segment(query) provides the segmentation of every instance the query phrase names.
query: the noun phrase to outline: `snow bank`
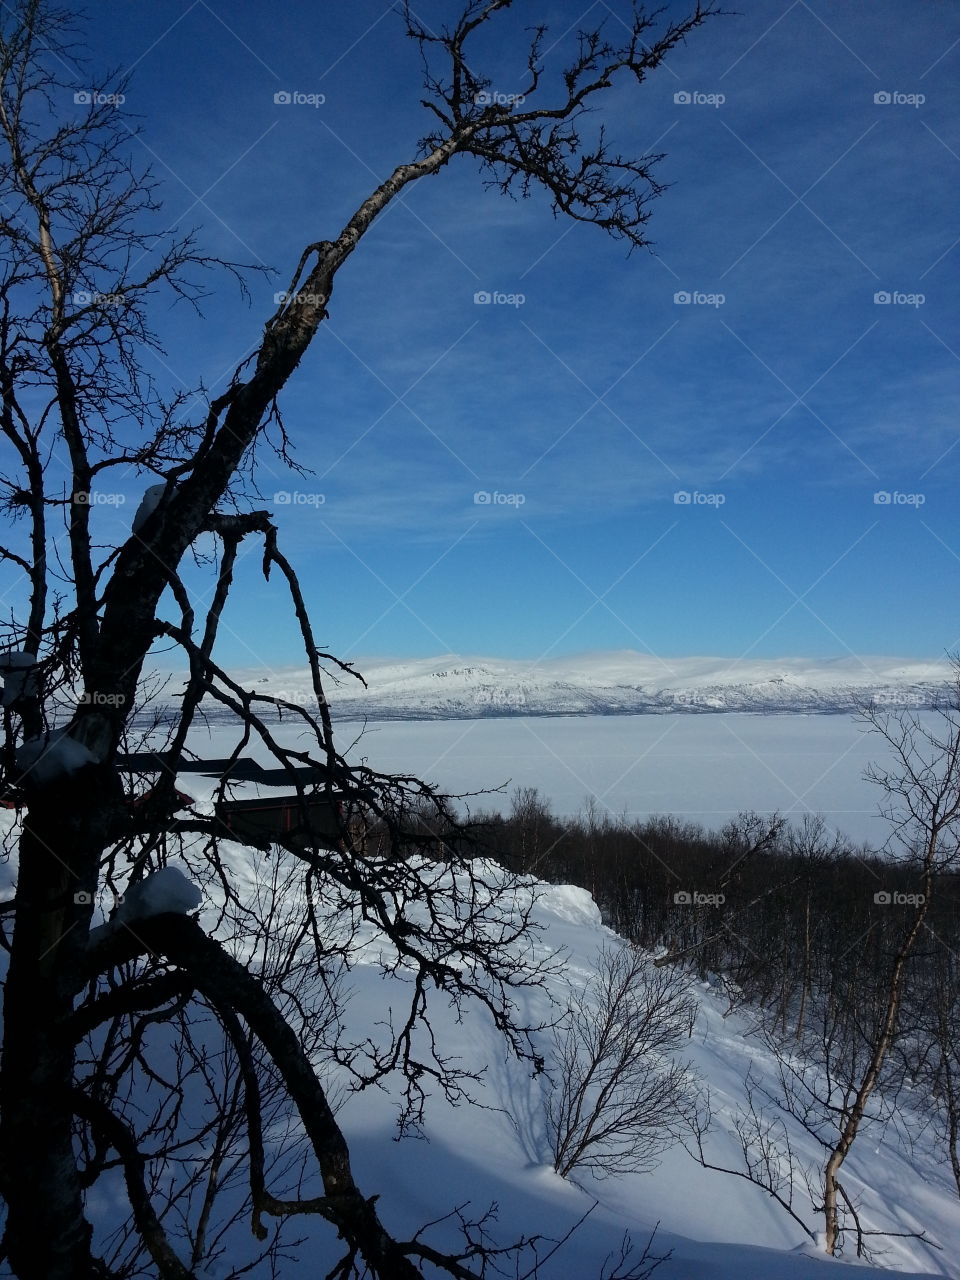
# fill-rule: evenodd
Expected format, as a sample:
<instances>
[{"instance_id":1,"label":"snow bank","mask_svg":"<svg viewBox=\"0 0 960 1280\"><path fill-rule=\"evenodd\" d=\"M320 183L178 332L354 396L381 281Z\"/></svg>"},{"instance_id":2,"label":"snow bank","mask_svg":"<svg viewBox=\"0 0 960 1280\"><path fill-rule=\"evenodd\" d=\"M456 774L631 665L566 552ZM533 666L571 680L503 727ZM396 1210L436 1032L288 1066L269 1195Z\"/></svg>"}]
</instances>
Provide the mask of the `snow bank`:
<instances>
[{"instance_id":1,"label":"snow bank","mask_svg":"<svg viewBox=\"0 0 960 1280\"><path fill-rule=\"evenodd\" d=\"M199 907L202 900L202 894L196 885L174 866L166 866L129 889L111 922L114 926L167 913L184 914Z\"/></svg>"},{"instance_id":2,"label":"snow bank","mask_svg":"<svg viewBox=\"0 0 960 1280\"><path fill-rule=\"evenodd\" d=\"M174 866L167 866L152 874L129 889L123 896L119 906L109 921L90 931L89 944L93 946L112 934L120 927L155 916L168 913L185 914L199 907L202 900L201 891L184 873Z\"/></svg>"},{"instance_id":3,"label":"snow bank","mask_svg":"<svg viewBox=\"0 0 960 1280\"><path fill-rule=\"evenodd\" d=\"M538 905L547 916L589 929L601 927L601 913L591 894L585 889L572 885L538 885Z\"/></svg>"},{"instance_id":4,"label":"snow bank","mask_svg":"<svg viewBox=\"0 0 960 1280\"><path fill-rule=\"evenodd\" d=\"M46 735L26 740L16 752L15 758L18 769L35 785L44 786L74 774L87 765L97 763L97 757L83 744L69 736L66 727Z\"/></svg>"},{"instance_id":5,"label":"snow bank","mask_svg":"<svg viewBox=\"0 0 960 1280\"><path fill-rule=\"evenodd\" d=\"M558 1240L588 1211L588 1218L541 1270L542 1280L599 1280L628 1230L639 1253L659 1219L653 1254L674 1253L654 1280L823 1280L830 1275L881 1279L881 1275L959 1277L954 1262L960 1250L960 1212L947 1170L931 1158L928 1134L911 1157L892 1138L850 1154L848 1178L863 1201L870 1225L908 1231L924 1225L943 1248L943 1254L914 1240L881 1240L887 1272L852 1259L828 1260L771 1198L738 1178L702 1168L679 1145L666 1153L655 1172L597 1181L584 1174L565 1181L553 1172L543 1113L546 1081L511 1059L489 1017L474 1006L463 1015L437 1001L430 1015L441 1047L458 1053L461 1065L482 1075L473 1091L481 1106L453 1105L435 1093L428 1102L424 1141L397 1139L390 1088L348 1096L337 1116L346 1131L359 1184L369 1193L389 1191L380 1202L400 1231L411 1231L462 1203L478 1214L493 1202L500 1207L494 1234L500 1243L537 1230ZM541 989L517 995L532 1022L554 1020L572 988L578 990L596 973L597 953L614 939L590 894L579 887L531 882L534 919L543 931L535 950L562 962ZM726 1003L706 984L692 984L699 1009L697 1030L681 1058L691 1061L717 1101L717 1155L736 1164L735 1136L728 1133L733 1112L743 1100L747 1067L772 1089L777 1067L753 1034L750 1014L727 1014ZM386 1010L402 1007L403 993L398 975L384 979L377 963L378 943L359 949L350 976L349 1026L353 1036L375 1035ZM307 1240L298 1251L301 1270L324 1274L337 1256L319 1224L303 1224ZM814 1163L820 1152L797 1125L790 1137L804 1158ZM801 1210L815 1228L820 1219L800 1193ZM550 1035L540 1041L549 1055Z\"/></svg>"}]
</instances>

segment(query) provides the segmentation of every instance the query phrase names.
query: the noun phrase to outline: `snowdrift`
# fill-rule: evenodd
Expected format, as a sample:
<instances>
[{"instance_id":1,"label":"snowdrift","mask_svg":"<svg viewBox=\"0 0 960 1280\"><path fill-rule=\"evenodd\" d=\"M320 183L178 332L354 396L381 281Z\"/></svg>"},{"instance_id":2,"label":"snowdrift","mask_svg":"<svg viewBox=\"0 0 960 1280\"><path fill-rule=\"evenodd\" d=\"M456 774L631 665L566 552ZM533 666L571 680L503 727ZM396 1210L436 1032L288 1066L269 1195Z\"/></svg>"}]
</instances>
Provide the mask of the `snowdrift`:
<instances>
[{"instance_id":1,"label":"snowdrift","mask_svg":"<svg viewBox=\"0 0 960 1280\"><path fill-rule=\"evenodd\" d=\"M441 994L433 993L431 1018L441 1045L482 1076L472 1088L474 1103L453 1106L440 1095L429 1098L423 1135L397 1138L398 1096L387 1087L347 1095L337 1117L350 1143L356 1179L366 1194L376 1195L384 1224L400 1239L458 1209L475 1218L495 1208L488 1229L498 1243L540 1235L543 1280L598 1280L615 1272L626 1232L639 1254L658 1224L652 1255L672 1254L657 1271L658 1280L811 1280L843 1275L843 1262L827 1260L769 1197L741 1179L702 1169L680 1146L667 1151L657 1171L601 1181L562 1179L552 1171L544 1122L544 1093L551 1083L509 1057L486 1012L474 1007L459 1022ZM860 1266L856 1275L960 1276L960 1203L929 1135L921 1133L909 1155L890 1131L863 1135L846 1168L845 1185L858 1196L864 1226L906 1232L924 1230L941 1250L910 1240L881 1240L885 1270ZM580 888L529 883L539 927L538 953L559 962L546 987L521 993L521 1015L532 1024L551 1021L573 988L589 983L600 948L615 942L590 895ZM772 1081L773 1067L742 1015L726 1015L726 1003L713 984L694 982L699 1017L685 1055L710 1090L717 1112L711 1150L719 1163L737 1163L729 1121L744 1093L746 1067ZM403 994L404 974L384 978L379 961L382 942L371 934L358 952L349 976L351 993L346 1016L353 1039L371 1035ZM325 1275L340 1255L332 1231L322 1222L299 1218L296 1224L298 1262L280 1274ZM262 853L226 844L221 848L242 892L256 892ZM171 871L157 901L188 911L196 901L186 881ZM100 1228L127 1214L121 1196L97 1194L90 1209ZM229 1256L203 1274L223 1276L249 1256L241 1232ZM440 1247L458 1240L454 1222L433 1227L430 1239ZM802 1156L816 1160L812 1140L797 1127L791 1137ZM217 905L205 900L200 921L214 929ZM801 1213L815 1229L819 1219L801 1195ZM156 906L152 899L145 905L134 900L126 910L143 914ZM12 874L7 866L0 896L10 897ZM544 1051L549 1051L550 1033L543 1032ZM551 1240L564 1242L551 1254Z\"/></svg>"}]
</instances>

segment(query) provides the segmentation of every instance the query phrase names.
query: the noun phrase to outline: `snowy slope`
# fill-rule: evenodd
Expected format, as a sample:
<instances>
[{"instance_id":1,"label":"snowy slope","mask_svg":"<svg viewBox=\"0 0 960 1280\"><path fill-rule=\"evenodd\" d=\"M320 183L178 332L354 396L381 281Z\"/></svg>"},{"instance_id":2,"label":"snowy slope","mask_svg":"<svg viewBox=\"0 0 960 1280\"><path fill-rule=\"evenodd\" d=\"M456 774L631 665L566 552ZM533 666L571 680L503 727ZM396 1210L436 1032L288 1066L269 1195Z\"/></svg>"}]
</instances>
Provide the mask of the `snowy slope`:
<instances>
[{"instance_id":1,"label":"snowy slope","mask_svg":"<svg viewBox=\"0 0 960 1280\"><path fill-rule=\"evenodd\" d=\"M605 1260L617 1252L626 1230L641 1249L659 1221L654 1253L672 1252L656 1280L812 1280L844 1276L843 1263L819 1257L800 1229L764 1194L741 1179L702 1169L679 1147L668 1152L655 1172L579 1185L559 1178L550 1166L543 1121L544 1081L505 1055L503 1043L484 1012L476 1007L459 1023L444 999L431 996L432 1020L442 1049L462 1056L465 1068L484 1069L483 1080L472 1088L477 1105L454 1107L435 1095L428 1104L425 1138L396 1140L397 1095L372 1089L348 1098L338 1116L351 1145L356 1176L365 1193L381 1195L378 1207L389 1230L403 1237L461 1204L480 1215L495 1202L499 1215L493 1233L500 1243L534 1233L559 1240L596 1204L584 1223L542 1268L542 1280L600 1280ZM866 1280L891 1273L960 1278L960 1201L926 1134L907 1156L890 1129L863 1135L845 1167L845 1185L859 1196L864 1226L906 1231L924 1229L941 1251L912 1240L884 1241L886 1271L865 1267L851 1273ZM729 1120L744 1095L743 1078L747 1067L772 1084L773 1066L742 1015L725 1016L725 1003L709 984L693 984L699 1018L685 1055L710 1089L718 1115L710 1153L720 1163L733 1162L736 1153ZM590 981L600 947L613 941L588 893L576 887L530 884L528 892L537 898L534 914L543 931L536 950L563 961L547 988L522 994L522 1014L531 1024L551 1019L569 991ZM346 1011L351 1038L375 1037L388 1009L404 999L404 976L384 978L378 961L381 943L372 936L358 952L348 981L353 993ZM339 1255L331 1231L320 1222L298 1219L298 1261L280 1275L326 1275ZM237 846L222 846L242 896L253 896L267 865L263 855ZM799 1126L790 1134L797 1150L814 1163L818 1154ZM453 1244L452 1227L439 1225L429 1237L436 1245ZM819 1221L798 1186L800 1213L816 1229ZM216 903L204 900L204 926L216 929ZM246 1258L243 1238L230 1253L234 1265ZM98 1210L108 1217L121 1209L101 1199ZM4 867L0 898L8 897L10 868Z\"/></svg>"},{"instance_id":2,"label":"snowy slope","mask_svg":"<svg viewBox=\"0 0 960 1280\"><path fill-rule=\"evenodd\" d=\"M467 1199L475 1209L499 1203L503 1238L539 1230L558 1238L597 1200L597 1209L542 1273L548 1280L599 1279L602 1264L627 1229L641 1246L658 1221L657 1248L674 1256L657 1272L658 1280L808 1280L846 1273L816 1251L804 1234L770 1198L741 1179L700 1168L681 1147L670 1151L655 1172L577 1185L559 1178L550 1167L542 1117L544 1083L504 1059L496 1034L479 1015L459 1027L439 1010L438 1025L470 1063L488 1064L487 1079L476 1095L489 1110L454 1109L433 1098L427 1124L428 1143L384 1143L392 1113L389 1099L360 1097L347 1104L339 1117L349 1133L365 1186L391 1188L390 1211L408 1226ZM910 1241L884 1241L886 1267L900 1272L960 1277L960 1205L947 1175L922 1144L907 1160L889 1134L867 1139L849 1160L845 1184L862 1196L863 1221L897 1231L926 1230L944 1252ZM729 1135L729 1117L744 1096L743 1078L748 1066L769 1082L774 1067L749 1032L748 1018L724 1015L725 1003L705 984L694 984L699 1007L698 1025L686 1056L709 1087L719 1112L711 1155L719 1163L735 1163L734 1141ZM566 953L565 981L581 986L594 971L598 949L612 939L588 893L576 887L540 885L536 917L544 929L545 946ZM383 1014L384 984L361 964L353 976L357 993L350 1015L372 1020ZM790 1134L798 1150L815 1161L810 1139L798 1127ZM530 1015L548 1015L546 998L529 1002ZM804 1217L815 1230L821 1225L806 1200ZM563 980L551 984L554 998L564 1000ZM874 1276L885 1273L866 1267L855 1275Z\"/></svg>"},{"instance_id":3,"label":"snowy slope","mask_svg":"<svg viewBox=\"0 0 960 1280\"><path fill-rule=\"evenodd\" d=\"M664 660L628 650L526 662L521 660L466 658L455 655L409 660L372 659L355 663L369 687L347 678L328 682L327 692L335 716L342 719L452 719L520 715L603 715L678 712L689 713L727 711L831 713L850 711L856 698L865 698L888 707L928 708L951 676L947 662L874 658L750 660L691 658ZM297 704L310 704L312 697L306 668L282 668L265 675L263 668L234 673L244 683Z\"/></svg>"}]
</instances>

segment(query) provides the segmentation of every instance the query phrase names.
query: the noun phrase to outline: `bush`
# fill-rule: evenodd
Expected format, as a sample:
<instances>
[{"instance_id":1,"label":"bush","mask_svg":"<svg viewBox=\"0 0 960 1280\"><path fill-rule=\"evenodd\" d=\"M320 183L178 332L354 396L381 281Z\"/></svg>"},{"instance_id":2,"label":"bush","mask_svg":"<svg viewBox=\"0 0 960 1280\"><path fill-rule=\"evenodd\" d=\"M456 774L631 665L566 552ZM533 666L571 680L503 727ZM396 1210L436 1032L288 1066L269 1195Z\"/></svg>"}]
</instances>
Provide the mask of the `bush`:
<instances>
[{"instance_id":1,"label":"bush","mask_svg":"<svg viewBox=\"0 0 960 1280\"><path fill-rule=\"evenodd\" d=\"M547 1122L556 1171L566 1178L574 1169L588 1170L600 1177L647 1170L655 1166L657 1155L674 1141L679 1126L695 1111L694 1088L687 1065L669 1057L692 1032L697 1008L681 971L670 967L655 967L647 954L624 944L604 948L599 955L597 974L571 1002L555 1031L554 1086L547 1100Z\"/></svg>"}]
</instances>

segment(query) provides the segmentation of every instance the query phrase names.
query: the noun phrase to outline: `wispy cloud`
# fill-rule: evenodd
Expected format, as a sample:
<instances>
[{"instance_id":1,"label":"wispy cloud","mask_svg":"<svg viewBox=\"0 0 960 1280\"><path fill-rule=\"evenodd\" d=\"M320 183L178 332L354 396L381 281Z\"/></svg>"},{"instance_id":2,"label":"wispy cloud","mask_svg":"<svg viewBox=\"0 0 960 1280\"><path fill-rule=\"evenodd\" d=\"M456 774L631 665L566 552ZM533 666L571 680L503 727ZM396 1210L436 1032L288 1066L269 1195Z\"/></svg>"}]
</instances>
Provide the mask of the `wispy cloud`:
<instances>
[{"instance_id":1,"label":"wispy cloud","mask_svg":"<svg viewBox=\"0 0 960 1280\"><path fill-rule=\"evenodd\" d=\"M960 459L955 413L960 385L960 338L956 326L958 110L954 91L960 18L944 5L904 12L894 0L857 8L763 0L698 32L638 93L618 85L607 118L612 143L626 152L667 151L660 177L670 183L649 225L658 256L625 253L593 230L553 219L542 197L514 203L482 190L471 162L458 159L437 179L413 188L380 220L336 282L328 328L306 357L282 404L299 459L315 473L301 480L264 454L263 492L315 494L274 504L287 544L307 552L302 572L316 592L350 560L336 539L361 550L377 575L357 573L332 629L343 639L378 617L408 569L463 541L417 590L423 652L436 651L435 632L469 651L471 626L490 649L630 643L631 628L665 651L766 648L936 653L960 628L949 619L959 568L917 519L918 512L947 547ZM334 234L372 185L414 152L424 123L415 53L387 8L373 1L279 24L261 7L195 4L92 16L96 60L137 66L131 99L163 187L168 217L199 223L205 249L277 266L276 281L255 281L252 310L218 285L203 325L176 309L158 320L168 346L161 377L215 383L248 351L304 243ZM758 553L774 548L777 570L798 594L879 514L878 531L817 590L817 622L775 599L759 565L694 501L678 512L674 493L723 493L725 520ZM616 619L601 608L578 620L590 595L563 605L571 580L534 551L517 515L600 591L606 568L623 568L679 514L678 530L621 587ZM386 651L392 626L412 644L412 621L395 608L375 630ZM495 57L496 75L510 84L522 66L507 43ZM575 24L583 6L564 0L554 7L558 36ZM875 491L923 495L923 509L905 502L875 509ZM278 89L324 98L316 106L275 103ZM501 597L505 578L517 581L501 614L478 603ZM475 492L524 498L474 503Z\"/></svg>"}]
</instances>

